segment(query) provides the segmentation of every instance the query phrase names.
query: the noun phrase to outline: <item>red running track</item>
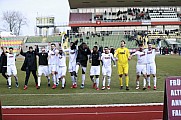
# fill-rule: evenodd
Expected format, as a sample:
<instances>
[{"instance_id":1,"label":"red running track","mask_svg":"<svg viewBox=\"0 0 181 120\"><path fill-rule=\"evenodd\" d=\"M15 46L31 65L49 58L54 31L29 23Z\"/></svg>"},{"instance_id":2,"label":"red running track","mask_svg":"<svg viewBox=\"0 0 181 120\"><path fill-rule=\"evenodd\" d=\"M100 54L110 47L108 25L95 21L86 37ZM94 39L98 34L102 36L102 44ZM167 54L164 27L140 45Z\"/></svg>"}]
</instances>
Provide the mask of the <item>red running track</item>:
<instances>
[{"instance_id":1,"label":"red running track","mask_svg":"<svg viewBox=\"0 0 181 120\"><path fill-rule=\"evenodd\" d=\"M159 105L161 106L136 106L116 107L103 107L83 108L26 108L8 109L3 109L3 120L161 120L163 115L163 106Z\"/></svg>"}]
</instances>

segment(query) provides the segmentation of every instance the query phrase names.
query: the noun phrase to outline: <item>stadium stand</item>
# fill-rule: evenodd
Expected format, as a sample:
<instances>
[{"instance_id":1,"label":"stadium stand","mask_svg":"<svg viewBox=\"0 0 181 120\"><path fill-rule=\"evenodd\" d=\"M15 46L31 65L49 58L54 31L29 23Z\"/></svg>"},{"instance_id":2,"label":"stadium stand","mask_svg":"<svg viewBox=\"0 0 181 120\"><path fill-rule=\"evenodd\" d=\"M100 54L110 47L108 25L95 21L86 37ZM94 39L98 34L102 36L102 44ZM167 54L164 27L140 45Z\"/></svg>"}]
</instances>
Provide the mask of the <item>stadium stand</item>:
<instances>
[{"instance_id":1,"label":"stadium stand","mask_svg":"<svg viewBox=\"0 0 181 120\"><path fill-rule=\"evenodd\" d=\"M82 22L80 21L87 22L91 22L92 20L92 13L70 13L70 21L75 22Z\"/></svg>"},{"instance_id":2,"label":"stadium stand","mask_svg":"<svg viewBox=\"0 0 181 120\"><path fill-rule=\"evenodd\" d=\"M31 36L27 38L26 43L39 43L52 42L61 42L62 36L50 36L46 37L40 36Z\"/></svg>"},{"instance_id":3,"label":"stadium stand","mask_svg":"<svg viewBox=\"0 0 181 120\"><path fill-rule=\"evenodd\" d=\"M0 41L0 45L8 48L11 47L15 48L14 49L14 52L18 52L20 46L24 43L24 39L26 38L22 37L5 37L7 38L2 38Z\"/></svg>"},{"instance_id":4,"label":"stadium stand","mask_svg":"<svg viewBox=\"0 0 181 120\"><path fill-rule=\"evenodd\" d=\"M28 36L26 42L29 43L41 43L43 39L43 37L41 36L30 36L29 38Z\"/></svg>"},{"instance_id":5,"label":"stadium stand","mask_svg":"<svg viewBox=\"0 0 181 120\"><path fill-rule=\"evenodd\" d=\"M119 44L121 40L124 40L122 39L126 40L127 46L129 48L136 48L136 45L134 40L131 40L131 41L126 38L127 39L125 39L123 34L118 34L120 35L115 35L103 36L97 35L93 36L95 35L91 36L83 36L78 38L74 36L76 35L72 35L71 40L71 41L75 41L77 38L80 42L84 42L88 44L91 49L92 49L94 45L103 46L101 47L109 46L107 47L114 46L112 47L116 48L120 47L120 44Z\"/></svg>"},{"instance_id":6,"label":"stadium stand","mask_svg":"<svg viewBox=\"0 0 181 120\"><path fill-rule=\"evenodd\" d=\"M127 10L125 11L119 11L121 10L115 11L107 11L96 13L70 13L70 23L79 22L93 22L99 20L99 21L108 22L121 22L138 21L144 20L159 21L180 21L180 17L177 12L173 9L146 9L146 11L143 7L143 9L137 8L127 8ZM93 15L93 20L92 18Z\"/></svg>"},{"instance_id":7,"label":"stadium stand","mask_svg":"<svg viewBox=\"0 0 181 120\"><path fill-rule=\"evenodd\" d=\"M158 21L156 22L161 21L179 21L179 18L178 13L173 10L163 9L152 9L154 10L149 10L149 15L151 19L151 21Z\"/></svg>"}]
</instances>

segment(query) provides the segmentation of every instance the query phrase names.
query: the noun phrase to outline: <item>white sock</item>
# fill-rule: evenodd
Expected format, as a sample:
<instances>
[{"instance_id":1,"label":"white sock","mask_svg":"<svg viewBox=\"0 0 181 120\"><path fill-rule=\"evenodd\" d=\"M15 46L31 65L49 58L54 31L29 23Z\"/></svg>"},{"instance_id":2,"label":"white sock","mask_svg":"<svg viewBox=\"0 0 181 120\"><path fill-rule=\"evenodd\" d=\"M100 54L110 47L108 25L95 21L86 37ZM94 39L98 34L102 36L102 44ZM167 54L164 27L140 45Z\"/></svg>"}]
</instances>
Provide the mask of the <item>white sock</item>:
<instances>
[{"instance_id":1,"label":"white sock","mask_svg":"<svg viewBox=\"0 0 181 120\"><path fill-rule=\"evenodd\" d=\"M150 86L150 77L147 77L148 86Z\"/></svg>"},{"instance_id":2,"label":"white sock","mask_svg":"<svg viewBox=\"0 0 181 120\"><path fill-rule=\"evenodd\" d=\"M50 82L50 76L46 76L48 81L49 84Z\"/></svg>"},{"instance_id":3,"label":"white sock","mask_svg":"<svg viewBox=\"0 0 181 120\"><path fill-rule=\"evenodd\" d=\"M11 85L11 77L8 77L8 81L10 87Z\"/></svg>"},{"instance_id":4,"label":"white sock","mask_svg":"<svg viewBox=\"0 0 181 120\"><path fill-rule=\"evenodd\" d=\"M79 65L76 65L76 73L78 73L79 67Z\"/></svg>"},{"instance_id":5,"label":"white sock","mask_svg":"<svg viewBox=\"0 0 181 120\"><path fill-rule=\"evenodd\" d=\"M85 74L82 74L82 83L84 86L85 78Z\"/></svg>"},{"instance_id":6,"label":"white sock","mask_svg":"<svg viewBox=\"0 0 181 120\"><path fill-rule=\"evenodd\" d=\"M73 86L75 82L74 78L76 77L72 76L71 77Z\"/></svg>"},{"instance_id":7,"label":"white sock","mask_svg":"<svg viewBox=\"0 0 181 120\"><path fill-rule=\"evenodd\" d=\"M74 76L74 84L77 84L77 77Z\"/></svg>"},{"instance_id":8,"label":"white sock","mask_svg":"<svg viewBox=\"0 0 181 120\"><path fill-rule=\"evenodd\" d=\"M99 78L96 78L96 87L99 88ZM94 81L94 83L95 83L95 82Z\"/></svg>"},{"instance_id":9,"label":"white sock","mask_svg":"<svg viewBox=\"0 0 181 120\"><path fill-rule=\"evenodd\" d=\"M108 85L106 86L110 86L111 80L110 76L109 78L108 76Z\"/></svg>"},{"instance_id":10,"label":"white sock","mask_svg":"<svg viewBox=\"0 0 181 120\"><path fill-rule=\"evenodd\" d=\"M143 87L146 87L146 79L144 77L143 82Z\"/></svg>"},{"instance_id":11,"label":"white sock","mask_svg":"<svg viewBox=\"0 0 181 120\"><path fill-rule=\"evenodd\" d=\"M137 79L136 84L136 86L139 87L139 81Z\"/></svg>"},{"instance_id":12,"label":"white sock","mask_svg":"<svg viewBox=\"0 0 181 120\"><path fill-rule=\"evenodd\" d=\"M156 76L154 77L153 78L155 88L156 86L157 79Z\"/></svg>"},{"instance_id":13,"label":"white sock","mask_svg":"<svg viewBox=\"0 0 181 120\"><path fill-rule=\"evenodd\" d=\"M54 84L55 86L56 84L56 77L54 73L52 76L52 80Z\"/></svg>"},{"instance_id":14,"label":"white sock","mask_svg":"<svg viewBox=\"0 0 181 120\"><path fill-rule=\"evenodd\" d=\"M105 75L103 78L102 85L105 86Z\"/></svg>"},{"instance_id":15,"label":"white sock","mask_svg":"<svg viewBox=\"0 0 181 120\"><path fill-rule=\"evenodd\" d=\"M64 87L65 83L65 78L62 78L62 87Z\"/></svg>"},{"instance_id":16,"label":"white sock","mask_svg":"<svg viewBox=\"0 0 181 120\"><path fill-rule=\"evenodd\" d=\"M41 77L38 77L38 86L40 86L41 81Z\"/></svg>"}]
</instances>

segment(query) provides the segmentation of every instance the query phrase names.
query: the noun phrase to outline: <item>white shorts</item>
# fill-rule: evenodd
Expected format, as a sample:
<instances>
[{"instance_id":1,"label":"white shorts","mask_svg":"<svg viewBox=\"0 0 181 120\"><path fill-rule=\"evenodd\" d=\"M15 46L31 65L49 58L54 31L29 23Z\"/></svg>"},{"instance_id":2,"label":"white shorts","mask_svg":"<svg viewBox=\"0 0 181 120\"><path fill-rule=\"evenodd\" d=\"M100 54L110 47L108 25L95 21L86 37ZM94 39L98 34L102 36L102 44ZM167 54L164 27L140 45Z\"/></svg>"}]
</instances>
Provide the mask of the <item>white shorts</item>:
<instances>
[{"instance_id":1,"label":"white shorts","mask_svg":"<svg viewBox=\"0 0 181 120\"><path fill-rule=\"evenodd\" d=\"M104 67L103 65L102 69L102 73L105 77L106 75L111 77L112 71L111 65L110 67Z\"/></svg>"},{"instance_id":2,"label":"white shorts","mask_svg":"<svg viewBox=\"0 0 181 120\"><path fill-rule=\"evenodd\" d=\"M156 64L154 63L149 63L151 64L147 64L147 73L148 75L152 74L156 74Z\"/></svg>"},{"instance_id":3,"label":"white shorts","mask_svg":"<svg viewBox=\"0 0 181 120\"><path fill-rule=\"evenodd\" d=\"M146 64L144 65L138 65L137 63L136 68L136 73L137 75L146 74Z\"/></svg>"},{"instance_id":4,"label":"white shorts","mask_svg":"<svg viewBox=\"0 0 181 120\"><path fill-rule=\"evenodd\" d=\"M91 66L90 70L90 74L91 76L94 75L100 75L100 66Z\"/></svg>"},{"instance_id":5,"label":"white shorts","mask_svg":"<svg viewBox=\"0 0 181 120\"><path fill-rule=\"evenodd\" d=\"M61 78L62 76L66 76L67 67L65 66L59 66L58 68L57 66L58 78Z\"/></svg>"},{"instance_id":6,"label":"white shorts","mask_svg":"<svg viewBox=\"0 0 181 120\"><path fill-rule=\"evenodd\" d=\"M46 77L47 76L49 75L49 70L48 66L46 66L40 65L38 68L38 76L42 76L43 73Z\"/></svg>"},{"instance_id":7,"label":"white shorts","mask_svg":"<svg viewBox=\"0 0 181 120\"><path fill-rule=\"evenodd\" d=\"M9 76L13 75L16 76L17 74L17 70L15 65L8 65L7 68L7 75Z\"/></svg>"},{"instance_id":8,"label":"white shorts","mask_svg":"<svg viewBox=\"0 0 181 120\"><path fill-rule=\"evenodd\" d=\"M56 65L51 65L51 64L48 66L49 70L49 74L51 74L51 73L56 71Z\"/></svg>"},{"instance_id":9,"label":"white shorts","mask_svg":"<svg viewBox=\"0 0 181 120\"><path fill-rule=\"evenodd\" d=\"M68 71L71 72L76 71L76 62L69 62L69 66Z\"/></svg>"}]
</instances>

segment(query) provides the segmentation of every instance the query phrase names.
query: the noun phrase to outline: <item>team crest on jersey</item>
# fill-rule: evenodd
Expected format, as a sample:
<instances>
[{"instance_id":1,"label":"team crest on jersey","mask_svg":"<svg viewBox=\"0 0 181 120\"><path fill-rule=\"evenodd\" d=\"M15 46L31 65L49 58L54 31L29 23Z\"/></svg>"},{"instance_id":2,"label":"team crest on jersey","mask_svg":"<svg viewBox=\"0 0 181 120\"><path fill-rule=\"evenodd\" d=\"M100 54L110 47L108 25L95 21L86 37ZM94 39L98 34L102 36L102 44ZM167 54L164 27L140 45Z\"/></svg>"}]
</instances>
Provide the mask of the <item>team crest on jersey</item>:
<instances>
[{"instance_id":1,"label":"team crest on jersey","mask_svg":"<svg viewBox=\"0 0 181 120\"><path fill-rule=\"evenodd\" d=\"M110 57L105 57L105 59L110 59Z\"/></svg>"},{"instance_id":2,"label":"team crest on jersey","mask_svg":"<svg viewBox=\"0 0 181 120\"><path fill-rule=\"evenodd\" d=\"M125 54L126 53L125 49L123 53L121 50L120 54Z\"/></svg>"},{"instance_id":3,"label":"team crest on jersey","mask_svg":"<svg viewBox=\"0 0 181 120\"><path fill-rule=\"evenodd\" d=\"M70 54L75 54L75 52L70 52Z\"/></svg>"},{"instance_id":4,"label":"team crest on jersey","mask_svg":"<svg viewBox=\"0 0 181 120\"><path fill-rule=\"evenodd\" d=\"M152 54L152 51L148 51L147 54Z\"/></svg>"},{"instance_id":5,"label":"team crest on jersey","mask_svg":"<svg viewBox=\"0 0 181 120\"><path fill-rule=\"evenodd\" d=\"M145 56L145 52L144 54L141 54L140 57Z\"/></svg>"}]
</instances>

